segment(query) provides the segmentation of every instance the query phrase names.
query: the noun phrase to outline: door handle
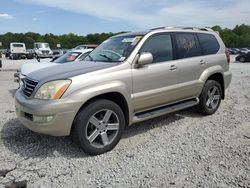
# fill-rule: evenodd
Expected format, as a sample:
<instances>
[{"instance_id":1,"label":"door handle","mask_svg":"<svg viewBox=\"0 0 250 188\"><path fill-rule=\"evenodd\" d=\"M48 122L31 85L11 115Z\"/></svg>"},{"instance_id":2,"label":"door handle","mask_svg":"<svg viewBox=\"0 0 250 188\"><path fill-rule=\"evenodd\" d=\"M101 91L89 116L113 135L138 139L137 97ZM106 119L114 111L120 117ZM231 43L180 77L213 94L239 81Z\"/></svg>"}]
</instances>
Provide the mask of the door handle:
<instances>
[{"instance_id":1,"label":"door handle","mask_svg":"<svg viewBox=\"0 0 250 188\"><path fill-rule=\"evenodd\" d=\"M171 65L169 69L169 70L174 71L178 68L174 65Z\"/></svg>"},{"instance_id":2,"label":"door handle","mask_svg":"<svg viewBox=\"0 0 250 188\"><path fill-rule=\"evenodd\" d=\"M204 60L200 60L200 65L202 65L202 66L206 64Z\"/></svg>"}]
</instances>

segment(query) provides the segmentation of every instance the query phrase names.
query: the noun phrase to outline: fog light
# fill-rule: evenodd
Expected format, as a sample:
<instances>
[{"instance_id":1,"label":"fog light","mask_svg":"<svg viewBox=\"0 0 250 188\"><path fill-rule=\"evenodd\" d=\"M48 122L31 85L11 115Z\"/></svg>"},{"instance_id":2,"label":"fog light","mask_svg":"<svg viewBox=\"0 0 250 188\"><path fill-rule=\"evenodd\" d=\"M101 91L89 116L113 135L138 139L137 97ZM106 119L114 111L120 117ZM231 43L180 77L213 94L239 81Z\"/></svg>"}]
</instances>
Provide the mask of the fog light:
<instances>
[{"instance_id":1,"label":"fog light","mask_svg":"<svg viewBox=\"0 0 250 188\"><path fill-rule=\"evenodd\" d=\"M33 121L36 122L41 123L45 123L50 122L53 118L53 116L39 116L33 115Z\"/></svg>"}]
</instances>

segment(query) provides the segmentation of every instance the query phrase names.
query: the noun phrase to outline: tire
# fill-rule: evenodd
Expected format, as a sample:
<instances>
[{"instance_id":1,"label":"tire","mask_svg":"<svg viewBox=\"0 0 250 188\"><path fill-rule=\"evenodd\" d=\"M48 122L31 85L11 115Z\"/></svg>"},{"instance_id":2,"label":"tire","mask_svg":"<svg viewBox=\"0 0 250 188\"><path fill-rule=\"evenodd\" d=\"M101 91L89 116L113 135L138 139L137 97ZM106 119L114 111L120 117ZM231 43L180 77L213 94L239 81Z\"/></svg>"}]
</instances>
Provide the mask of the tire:
<instances>
[{"instance_id":1,"label":"tire","mask_svg":"<svg viewBox=\"0 0 250 188\"><path fill-rule=\"evenodd\" d=\"M239 60L239 61L244 63L245 62L245 58L243 57L242 56Z\"/></svg>"},{"instance_id":2,"label":"tire","mask_svg":"<svg viewBox=\"0 0 250 188\"><path fill-rule=\"evenodd\" d=\"M111 101L103 99L99 99L101 100L96 100L90 103L81 110L80 111L75 118L72 129L71 134L73 141L77 143L84 151L90 155L98 155L109 151L113 149L118 143L121 138L123 132L125 127L125 120L123 112L119 106L115 103Z\"/></svg>"},{"instance_id":3,"label":"tire","mask_svg":"<svg viewBox=\"0 0 250 188\"><path fill-rule=\"evenodd\" d=\"M219 107L221 102L222 94L222 88L219 82L218 82L214 80L207 80L204 86L201 94L199 98L200 99L200 103L198 105L198 110L201 114L206 115L211 115L215 113Z\"/></svg>"}]
</instances>

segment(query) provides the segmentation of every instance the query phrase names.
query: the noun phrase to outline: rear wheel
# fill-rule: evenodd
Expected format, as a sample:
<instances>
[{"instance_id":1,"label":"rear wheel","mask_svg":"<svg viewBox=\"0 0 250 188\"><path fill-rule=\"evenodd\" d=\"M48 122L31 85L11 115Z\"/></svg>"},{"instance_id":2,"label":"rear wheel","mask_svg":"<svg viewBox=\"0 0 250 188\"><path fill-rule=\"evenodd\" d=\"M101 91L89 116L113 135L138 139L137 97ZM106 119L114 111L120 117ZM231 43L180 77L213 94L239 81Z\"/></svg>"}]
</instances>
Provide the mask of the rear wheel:
<instances>
[{"instance_id":1,"label":"rear wheel","mask_svg":"<svg viewBox=\"0 0 250 188\"><path fill-rule=\"evenodd\" d=\"M245 62L245 58L243 57L242 57L238 60L241 62Z\"/></svg>"},{"instance_id":2,"label":"rear wheel","mask_svg":"<svg viewBox=\"0 0 250 188\"><path fill-rule=\"evenodd\" d=\"M201 94L199 98L200 100L198 107L199 112L205 115L210 115L215 113L219 107L221 102L222 94L222 89L220 83L214 80L208 80L205 84Z\"/></svg>"},{"instance_id":3,"label":"rear wheel","mask_svg":"<svg viewBox=\"0 0 250 188\"><path fill-rule=\"evenodd\" d=\"M118 143L122 135L123 131L125 127L125 120L123 112L119 106L115 103L108 100L103 99L94 101L86 106L79 112L74 121L72 133L73 140L76 141L85 152L91 155L96 155L104 153L113 149Z\"/></svg>"}]
</instances>

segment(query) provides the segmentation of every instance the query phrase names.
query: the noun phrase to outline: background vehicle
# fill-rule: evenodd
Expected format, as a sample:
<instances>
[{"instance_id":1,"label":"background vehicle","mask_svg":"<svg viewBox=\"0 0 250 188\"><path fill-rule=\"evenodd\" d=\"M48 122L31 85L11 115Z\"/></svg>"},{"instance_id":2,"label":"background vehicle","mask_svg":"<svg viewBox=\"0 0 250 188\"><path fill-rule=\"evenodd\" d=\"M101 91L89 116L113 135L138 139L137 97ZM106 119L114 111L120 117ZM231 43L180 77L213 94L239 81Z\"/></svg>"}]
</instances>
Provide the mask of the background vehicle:
<instances>
[{"instance_id":1,"label":"background vehicle","mask_svg":"<svg viewBox=\"0 0 250 188\"><path fill-rule=\"evenodd\" d=\"M75 50L80 49L94 49L99 45L95 44L88 44L84 45L79 45L72 49L77 49Z\"/></svg>"},{"instance_id":2,"label":"background vehicle","mask_svg":"<svg viewBox=\"0 0 250 188\"><path fill-rule=\"evenodd\" d=\"M10 51L9 58L14 60L17 59L26 58L27 53L26 51L26 47L24 43L10 43Z\"/></svg>"},{"instance_id":3,"label":"background vehicle","mask_svg":"<svg viewBox=\"0 0 250 188\"><path fill-rule=\"evenodd\" d=\"M239 54L239 51L229 48L227 49L231 55L234 55Z\"/></svg>"},{"instance_id":4,"label":"background vehicle","mask_svg":"<svg viewBox=\"0 0 250 188\"><path fill-rule=\"evenodd\" d=\"M240 51L241 54L245 54L249 52L250 52L250 50L247 48L241 48Z\"/></svg>"},{"instance_id":5,"label":"background vehicle","mask_svg":"<svg viewBox=\"0 0 250 188\"><path fill-rule=\"evenodd\" d=\"M68 49L54 49L52 50L53 54L51 62L52 61L53 61L60 57L61 56L69 51Z\"/></svg>"},{"instance_id":6,"label":"background vehicle","mask_svg":"<svg viewBox=\"0 0 250 188\"><path fill-rule=\"evenodd\" d=\"M34 43L34 48L33 48L37 56L37 57L42 58L52 58L53 54L52 50L51 50L49 45L48 43L38 42L36 43Z\"/></svg>"},{"instance_id":7,"label":"background vehicle","mask_svg":"<svg viewBox=\"0 0 250 188\"><path fill-rule=\"evenodd\" d=\"M119 141L126 126L193 106L197 106L198 111L205 115L211 115L216 112L225 96L225 90L230 84L232 76L229 68L230 57L223 42L217 33L207 28L168 28L162 27L143 32L122 34L110 38L102 43L85 58L86 62L82 63L69 63L62 66L57 66L56 69L47 68L31 73L25 78L23 87L18 90L15 96L15 102L18 116L21 122L28 128L36 132L57 136L71 135L74 141L79 144L84 151L92 155L100 154L109 151L114 148Z\"/></svg>"},{"instance_id":8,"label":"background vehicle","mask_svg":"<svg viewBox=\"0 0 250 188\"><path fill-rule=\"evenodd\" d=\"M14 81L20 83L18 84L22 85L22 81L26 76L28 74L34 71L48 67L66 63L74 61L81 61L93 50L91 49L84 49L80 50L73 50L68 52L57 59L51 62L41 63L27 63L22 65L20 69L14 75Z\"/></svg>"},{"instance_id":9,"label":"background vehicle","mask_svg":"<svg viewBox=\"0 0 250 188\"><path fill-rule=\"evenodd\" d=\"M34 50L32 49L27 49L27 53L26 58L29 59L33 59L36 55Z\"/></svg>"},{"instance_id":10,"label":"background vehicle","mask_svg":"<svg viewBox=\"0 0 250 188\"><path fill-rule=\"evenodd\" d=\"M250 62L250 52L242 54L241 54L236 57L236 61L243 62Z\"/></svg>"}]
</instances>

